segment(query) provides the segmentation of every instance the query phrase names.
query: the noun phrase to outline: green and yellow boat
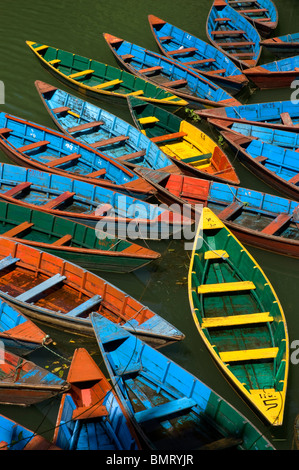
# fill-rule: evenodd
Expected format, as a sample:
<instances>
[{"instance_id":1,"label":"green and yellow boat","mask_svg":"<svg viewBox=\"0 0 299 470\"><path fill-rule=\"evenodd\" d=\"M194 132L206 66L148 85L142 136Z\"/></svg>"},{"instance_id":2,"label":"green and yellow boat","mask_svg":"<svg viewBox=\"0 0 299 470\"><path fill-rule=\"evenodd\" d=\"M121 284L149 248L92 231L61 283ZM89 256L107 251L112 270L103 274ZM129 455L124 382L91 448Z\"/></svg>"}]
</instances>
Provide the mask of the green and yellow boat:
<instances>
[{"instance_id":1,"label":"green and yellow boat","mask_svg":"<svg viewBox=\"0 0 299 470\"><path fill-rule=\"evenodd\" d=\"M273 426L282 425L286 398L289 356L289 344L286 320L278 298L270 282L260 267L250 254L212 211L204 207L199 224L192 253L188 278L188 287L190 306L194 320L200 335L216 363L229 381L261 417Z\"/></svg>"},{"instance_id":2,"label":"green and yellow boat","mask_svg":"<svg viewBox=\"0 0 299 470\"><path fill-rule=\"evenodd\" d=\"M105 97L123 99L130 95L137 96L142 100L149 101L173 111L175 111L188 104L186 100L182 99L162 88L119 68L108 65L104 63L53 47L43 44L30 41L26 41L26 43L45 68L54 75L57 79L81 93L96 99Z\"/></svg>"}]
</instances>

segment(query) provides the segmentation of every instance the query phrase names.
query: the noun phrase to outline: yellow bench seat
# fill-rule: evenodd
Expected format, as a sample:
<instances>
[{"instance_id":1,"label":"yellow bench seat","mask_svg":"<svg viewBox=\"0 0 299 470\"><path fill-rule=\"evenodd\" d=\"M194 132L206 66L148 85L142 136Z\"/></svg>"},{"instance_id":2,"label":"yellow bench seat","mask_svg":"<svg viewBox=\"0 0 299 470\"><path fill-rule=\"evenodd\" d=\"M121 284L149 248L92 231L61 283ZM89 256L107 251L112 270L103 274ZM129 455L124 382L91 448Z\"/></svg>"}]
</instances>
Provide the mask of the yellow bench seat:
<instances>
[{"instance_id":1,"label":"yellow bench seat","mask_svg":"<svg viewBox=\"0 0 299 470\"><path fill-rule=\"evenodd\" d=\"M210 284L205 284L198 286L198 294L221 293L239 291L255 289L255 286L253 282L249 281L241 281L239 282L230 282L226 283Z\"/></svg>"},{"instance_id":2,"label":"yellow bench seat","mask_svg":"<svg viewBox=\"0 0 299 470\"><path fill-rule=\"evenodd\" d=\"M229 254L224 250L213 250L209 251L206 251L204 254L204 259L207 260L211 259L228 258L229 256Z\"/></svg>"},{"instance_id":3,"label":"yellow bench seat","mask_svg":"<svg viewBox=\"0 0 299 470\"><path fill-rule=\"evenodd\" d=\"M114 86L118 84L123 83L123 80L117 79L109 81L108 81L98 85L93 86L92 88L97 90L106 88Z\"/></svg>"},{"instance_id":4,"label":"yellow bench seat","mask_svg":"<svg viewBox=\"0 0 299 470\"><path fill-rule=\"evenodd\" d=\"M220 357L223 362L228 363L240 361L248 361L268 359L273 359L277 356L279 348L277 346L272 348L265 348L255 349L241 350L222 352L219 353Z\"/></svg>"},{"instance_id":5,"label":"yellow bench seat","mask_svg":"<svg viewBox=\"0 0 299 470\"><path fill-rule=\"evenodd\" d=\"M146 117L138 119L141 125L142 124L147 124L154 123L159 121L159 119L154 116L150 116Z\"/></svg>"},{"instance_id":6,"label":"yellow bench seat","mask_svg":"<svg viewBox=\"0 0 299 470\"><path fill-rule=\"evenodd\" d=\"M219 317L203 318L202 321L202 327L207 328L224 327L248 325L258 323L263 323L272 322L273 318L269 312L263 312L259 313L247 314L241 315L223 316Z\"/></svg>"},{"instance_id":7,"label":"yellow bench seat","mask_svg":"<svg viewBox=\"0 0 299 470\"><path fill-rule=\"evenodd\" d=\"M85 75L94 73L94 70L88 69L86 70L85 70L68 75L68 79L69 78L73 79L78 78Z\"/></svg>"}]
</instances>

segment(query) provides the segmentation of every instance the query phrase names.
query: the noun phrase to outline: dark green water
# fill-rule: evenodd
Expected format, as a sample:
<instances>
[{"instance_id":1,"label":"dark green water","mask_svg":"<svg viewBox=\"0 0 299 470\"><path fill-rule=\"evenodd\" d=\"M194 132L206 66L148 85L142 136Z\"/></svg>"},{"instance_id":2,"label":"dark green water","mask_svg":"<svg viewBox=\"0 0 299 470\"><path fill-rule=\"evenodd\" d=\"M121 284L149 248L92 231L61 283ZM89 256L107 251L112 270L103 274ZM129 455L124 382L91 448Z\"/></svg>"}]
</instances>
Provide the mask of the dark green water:
<instances>
[{"instance_id":1,"label":"dark green water","mask_svg":"<svg viewBox=\"0 0 299 470\"><path fill-rule=\"evenodd\" d=\"M109 2L98 0L57 1L39 0L15 0L1 3L0 79L5 83L5 104L2 110L50 127L54 127L41 103L33 82L38 79L66 89L41 67L24 42L30 40L47 44L113 65L117 65L101 34L107 32L158 52L148 24L147 15L154 14L206 41L205 24L212 0L187 0L183 2L175 0L116 0ZM289 382L284 422L280 428L269 428L262 423L229 385L216 368L198 334L191 315L188 301L186 281L189 263L189 253L184 250L183 241L150 243L150 247L161 252L163 256L160 262L130 275L106 275L107 279L147 305L185 332L186 338L181 344L169 346L162 351L210 386L239 410L270 438L277 449L286 450L293 449L293 427L295 418L299 411L299 365L290 364ZM252 254L260 264L271 281L280 299L287 319L290 344L299 338L299 314L298 309L299 261L250 248ZM68 366L75 347L86 347L101 365L101 359L95 342L54 330L43 328L57 343L51 347L55 354L45 349L31 356L32 360L53 370L58 367ZM18 407L0 406L0 413L12 418L37 432L42 432L51 439L60 400L55 400L24 409ZM276 0L280 20L276 35L297 32L299 21L297 0ZM234 155L230 154L240 177L242 186L274 193L275 191L258 180L234 159ZM290 99L291 89L254 92L250 97L250 102ZM132 123L127 107L98 102L93 102ZM261 61L273 61L273 57L263 53ZM200 122L199 127L218 136ZM0 160L6 163L7 159L0 151Z\"/></svg>"}]
</instances>

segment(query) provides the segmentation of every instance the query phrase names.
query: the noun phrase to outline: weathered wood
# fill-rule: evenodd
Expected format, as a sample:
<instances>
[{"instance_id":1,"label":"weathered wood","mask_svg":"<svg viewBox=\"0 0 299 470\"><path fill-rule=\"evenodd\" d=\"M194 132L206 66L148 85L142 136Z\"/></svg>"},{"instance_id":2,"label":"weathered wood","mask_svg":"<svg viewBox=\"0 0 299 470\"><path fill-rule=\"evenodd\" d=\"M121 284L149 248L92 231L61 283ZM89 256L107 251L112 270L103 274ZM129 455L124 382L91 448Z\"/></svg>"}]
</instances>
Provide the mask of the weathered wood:
<instances>
[{"instance_id":1,"label":"weathered wood","mask_svg":"<svg viewBox=\"0 0 299 470\"><path fill-rule=\"evenodd\" d=\"M1 236L8 237L13 237L19 235L23 232L32 227L34 224L27 221L26 221L22 223L9 230L8 231L3 233Z\"/></svg>"},{"instance_id":2,"label":"weathered wood","mask_svg":"<svg viewBox=\"0 0 299 470\"><path fill-rule=\"evenodd\" d=\"M237 212L241 211L243 204L242 202L235 201L224 209L217 215L220 220L226 220L230 218L235 215L236 215Z\"/></svg>"},{"instance_id":3,"label":"weathered wood","mask_svg":"<svg viewBox=\"0 0 299 470\"><path fill-rule=\"evenodd\" d=\"M129 136L121 135L119 136L113 137L109 139L104 139L100 141L90 144L90 146L94 148L98 148L104 146L113 145L113 144L125 141L129 139Z\"/></svg>"},{"instance_id":4,"label":"weathered wood","mask_svg":"<svg viewBox=\"0 0 299 470\"><path fill-rule=\"evenodd\" d=\"M94 122L89 122L76 126L68 128L68 132L71 133L77 132L82 130L91 129L95 127L98 127L104 124L104 122L102 121L92 121Z\"/></svg>"},{"instance_id":5,"label":"weathered wood","mask_svg":"<svg viewBox=\"0 0 299 470\"><path fill-rule=\"evenodd\" d=\"M50 141L44 140L45 141L34 142L30 144L19 147L18 150L20 152L26 152L50 144Z\"/></svg>"},{"instance_id":6,"label":"weathered wood","mask_svg":"<svg viewBox=\"0 0 299 470\"><path fill-rule=\"evenodd\" d=\"M74 154L67 155L60 158L57 158L48 162L45 163L46 166L51 168L71 161L75 161L81 157L81 154L73 153Z\"/></svg>"},{"instance_id":7,"label":"weathered wood","mask_svg":"<svg viewBox=\"0 0 299 470\"><path fill-rule=\"evenodd\" d=\"M278 231L284 227L291 219L293 215L287 214L280 214L268 225L262 230L261 229L261 233L269 235L273 235Z\"/></svg>"},{"instance_id":8,"label":"weathered wood","mask_svg":"<svg viewBox=\"0 0 299 470\"><path fill-rule=\"evenodd\" d=\"M11 197L14 197L18 195L27 189L29 189L32 183L25 181L27 182L20 183L15 186L9 190L5 191L7 192L2 193L3 195Z\"/></svg>"},{"instance_id":9,"label":"weathered wood","mask_svg":"<svg viewBox=\"0 0 299 470\"><path fill-rule=\"evenodd\" d=\"M55 209L57 207L61 204L67 201L72 198L75 194L76 193L72 192L66 191L57 197L52 199L45 204L44 203L43 208L51 209Z\"/></svg>"}]
</instances>

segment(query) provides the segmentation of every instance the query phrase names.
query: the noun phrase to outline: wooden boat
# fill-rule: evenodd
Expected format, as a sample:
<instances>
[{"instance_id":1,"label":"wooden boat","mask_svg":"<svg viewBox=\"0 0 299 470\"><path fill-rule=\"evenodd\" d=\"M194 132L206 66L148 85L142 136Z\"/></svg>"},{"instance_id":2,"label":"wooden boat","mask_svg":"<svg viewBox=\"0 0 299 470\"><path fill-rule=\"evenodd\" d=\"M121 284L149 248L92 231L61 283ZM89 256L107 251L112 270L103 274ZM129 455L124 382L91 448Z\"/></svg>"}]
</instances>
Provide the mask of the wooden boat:
<instances>
[{"instance_id":1,"label":"wooden boat","mask_svg":"<svg viewBox=\"0 0 299 470\"><path fill-rule=\"evenodd\" d=\"M0 403L3 404L26 406L39 403L44 400L51 398L69 389L69 384L64 380L52 373L34 363L5 350L1 351L0 372Z\"/></svg>"},{"instance_id":2,"label":"wooden boat","mask_svg":"<svg viewBox=\"0 0 299 470\"><path fill-rule=\"evenodd\" d=\"M244 71L244 73L255 85L261 89L265 89L284 88L289 87L292 83L298 77L299 67L299 56L295 56L278 60L268 63L256 66L251 68Z\"/></svg>"},{"instance_id":3,"label":"wooden boat","mask_svg":"<svg viewBox=\"0 0 299 470\"><path fill-rule=\"evenodd\" d=\"M100 271L117 272L130 272L142 267L153 261L160 258L161 254L124 239L117 239L105 233L101 234L93 228L62 217L30 208L24 205L17 205L0 200L0 236L12 239L18 242L41 249L69 260L87 268L95 268Z\"/></svg>"},{"instance_id":4,"label":"wooden boat","mask_svg":"<svg viewBox=\"0 0 299 470\"><path fill-rule=\"evenodd\" d=\"M266 39L260 42L261 46L265 48L272 53L278 57L283 56L293 56L299 54L299 33L294 33Z\"/></svg>"},{"instance_id":5,"label":"wooden boat","mask_svg":"<svg viewBox=\"0 0 299 470\"><path fill-rule=\"evenodd\" d=\"M278 24L278 12L273 0L227 0L227 2L232 8L243 16L254 25L254 26L260 33L264 37L268 37L276 28Z\"/></svg>"},{"instance_id":6,"label":"wooden boat","mask_svg":"<svg viewBox=\"0 0 299 470\"><path fill-rule=\"evenodd\" d=\"M199 110L194 112L204 118L209 119L209 122L216 126L221 120L221 126L230 124L233 122L239 122L276 129L289 130L295 132L299 132L299 114L298 105L293 101L278 101L274 102L256 103L244 105L237 107L228 107L224 108Z\"/></svg>"},{"instance_id":7,"label":"wooden boat","mask_svg":"<svg viewBox=\"0 0 299 470\"><path fill-rule=\"evenodd\" d=\"M165 168L169 172L180 173L179 168L153 143L145 136L141 134L135 127L109 112L86 101L80 99L64 91L40 81L36 81L35 84L42 101L49 114L60 131L84 144L92 146L96 143L98 149L107 156L117 160L126 165L133 167L137 165L157 169L161 169ZM61 106L65 107L67 105L70 109L70 113L64 115L53 112L57 107Z\"/></svg>"},{"instance_id":8,"label":"wooden boat","mask_svg":"<svg viewBox=\"0 0 299 470\"><path fill-rule=\"evenodd\" d=\"M222 135L237 153L238 157L244 165L258 177L271 186L299 202L299 161L297 152L274 145L265 143L264 142L229 131L221 131Z\"/></svg>"},{"instance_id":9,"label":"wooden boat","mask_svg":"<svg viewBox=\"0 0 299 470\"><path fill-rule=\"evenodd\" d=\"M193 450L216 450L233 448L239 450L274 450L273 446L248 420L219 395L193 375L170 359L140 340L135 341L132 335L126 334L123 330L100 315L92 313L92 322L100 349L113 385L137 430L150 448L160 451L181 450L185 452Z\"/></svg>"},{"instance_id":10,"label":"wooden boat","mask_svg":"<svg viewBox=\"0 0 299 470\"><path fill-rule=\"evenodd\" d=\"M52 343L52 339L29 319L15 308L0 299L0 346L19 356L24 356L40 348L44 345L48 345Z\"/></svg>"},{"instance_id":11,"label":"wooden boat","mask_svg":"<svg viewBox=\"0 0 299 470\"><path fill-rule=\"evenodd\" d=\"M285 405L288 375L289 347L287 326L282 307L268 278L250 254L217 216L209 208L204 208L191 258L188 280L189 301L193 317L201 337L219 368L240 394L266 422L273 426L282 426Z\"/></svg>"},{"instance_id":12,"label":"wooden boat","mask_svg":"<svg viewBox=\"0 0 299 470\"><path fill-rule=\"evenodd\" d=\"M175 115L169 113L156 106L145 104L136 98L128 98L128 105L135 125L153 141L158 145L160 149L172 159L182 169L182 173L186 175L197 176L224 182L231 184L239 184L240 181L233 166L226 155L214 141L197 127Z\"/></svg>"},{"instance_id":13,"label":"wooden boat","mask_svg":"<svg viewBox=\"0 0 299 470\"><path fill-rule=\"evenodd\" d=\"M207 19L206 26L206 32L211 44L232 59L242 69L255 66L259 59L261 53L260 38L259 34L255 28L250 22L223 0L214 0Z\"/></svg>"},{"instance_id":14,"label":"wooden boat","mask_svg":"<svg viewBox=\"0 0 299 470\"><path fill-rule=\"evenodd\" d=\"M53 443L63 450L116 451L131 451L142 450L134 429L130 422L124 409L113 388L85 348L77 348L74 353L67 379L71 387L62 397L53 438Z\"/></svg>"},{"instance_id":15,"label":"wooden boat","mask_svg":"<svg viewBox=\"0 0 299 470\"><path fill-rule=\"evenodd\" d=\"M41 435L39 435L16 422L16 421L10 419L3 415L0 415L0 450L39 450L37 451L46 450L60 450L60 449Z\"/></svg>"},{"instance_id":16,"label":"wooden boat","mask_svg":"<svg viewBox=\"0 0 299 470\"><path fill-rule=\"evenodd\" d=\"M216 84L234 94L240 91L244 86L248 84L248 80L245 76L232 60L218 49L193 35L153 15L149 15L148 18L152 32L159 48L163 54L184 66L192 69L193 71L205 76Z\"/></svg>"},{"instance_id":17,"label":"wooden boat","mask_svg":"<svg viewBox=\"0 0 299 470\"><path fill-rule=\"evenodd\" d=\"M95 337L89 316L91 310L98 312L121 325L126 330L131 331L155 345L156 347L182 340L185 335L149 308L97 275L63 259L32 247L2 238L0 245L0 267L1 271L0 286L0 297L23 311L28 316L50 325L55 328L61 328L66 331L86 336Z\"/></svg>"},{"instance_id":18,"label":"wooden boat","mask_svg":"<svg viewBox=\"0 0 299 470\"><path fill-rule=\"evenodd\" d=\"M129 169L117 161L101 153L96 149L79 142L74 139L54 130L6 113L0 113L0 148L9 158L19 165L46 171L64 176L70 176L81 181L88 182L138 197L147 198L153 193L152 188Z\"/></svg>"},{"instance_id":19,"label":"wooden boat","mask_svg":"<svg viewBox=\"0 0 299 470\"><path fill-rule=\"evenodd\" d=\"M242 187L238 187L202 179L178 175L166 175L161 172L154 172L143 168L142 174L159 188L160 201L166 204L177 204L182 205L188 203L190 207L190 214L196 221L201 214L202 206L208 207L217 215L241 242L261 249L296 258L299 258L299 233L298 229L299 219L299 207L298 202L270 194Z\"/></svg>"},{"instance_id":20,"label":"wooden boat","mask_svg":"<svg viewBox=\"0 0 299 470\"><path fill-rule=\"evenodd\" d=\"M131 74L116 67L53 47L31 41L25 41L30 49L46 69L54 75L57 79L81 93L92 98L99 99L109 99L109 101L114 98L116 102L121 103L128 95L132 94L140 96L144 100L153 102L170 110L175 111L188 104L187 100L182 99L175 94L164 89L159 86L150 83L143 78L136 78Z\"/></svg>"},{"instance_id":21,"label":"wooden boat","mask_svg":"<svg viewBox=\"0 0 299 470\"><path fill-rule=\"evenodd\" d=\"M149 81L160 86L182 98L188 101L188 106L197 108L203 106L214 107L236 105L241 104L227 92L208 79L193 71L166 57L129 42L107 33L104 33L104 37L109 47L122 67L138 77L145 77Z\"/></svg>"}]
</instances>

